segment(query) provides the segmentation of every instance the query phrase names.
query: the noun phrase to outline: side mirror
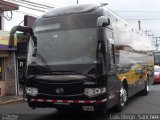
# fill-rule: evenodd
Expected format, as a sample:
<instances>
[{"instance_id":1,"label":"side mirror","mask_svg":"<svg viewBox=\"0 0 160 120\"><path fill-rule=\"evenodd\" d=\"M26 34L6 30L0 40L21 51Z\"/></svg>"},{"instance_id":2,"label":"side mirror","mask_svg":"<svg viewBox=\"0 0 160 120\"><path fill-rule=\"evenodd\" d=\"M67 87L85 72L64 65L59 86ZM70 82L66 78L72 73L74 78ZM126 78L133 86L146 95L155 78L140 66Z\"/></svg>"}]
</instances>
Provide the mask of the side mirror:
<instances>
[{"instance_id":1,"label":"side mirror","mask_svg":"<svg viewBox=\"0 0 160 120\"><path fill-rule=\"evenodd\" d=\"M98 16L97 23L97 27L105 27L109 25L110 25L110 19L104 16L100 16L99 18Z\"/></svg>"},{"instance_id":2,"label":"side mirror","mask_svg":"<svg viewBox=\"0 0 160 120\"><path fill-rule=\"evenodd\" d=\"M20 31L25 33L29 33L33 41L35 49L34 51L34 55L32 56L36 56L37 48L37 39L34 34L32 28L25 26L15 26L11 29L10 33L9 42L9 47L12 48L14 47L14 35L16 31Z\"/></svg>"}]
</instances>

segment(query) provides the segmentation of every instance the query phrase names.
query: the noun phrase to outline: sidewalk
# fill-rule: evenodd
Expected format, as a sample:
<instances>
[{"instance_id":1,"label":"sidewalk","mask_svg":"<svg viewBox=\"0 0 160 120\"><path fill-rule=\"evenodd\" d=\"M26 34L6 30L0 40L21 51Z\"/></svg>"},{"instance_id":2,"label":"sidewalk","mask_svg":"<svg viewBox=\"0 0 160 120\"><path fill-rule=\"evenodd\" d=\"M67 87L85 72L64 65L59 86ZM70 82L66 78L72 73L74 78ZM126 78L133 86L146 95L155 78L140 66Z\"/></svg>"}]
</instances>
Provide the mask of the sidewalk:
<instances>
[{"instance_id":1,"label":"sidewalk","mask_svg":"<svg viewBox=\"0 0 160 120\"><path fill-rule=\"evenodd\" d=\"M5 97L0 97L0 105L2 105L14 102L21 101L23 100L22 96L3 96Z\"/></svg>"}]
</instances>

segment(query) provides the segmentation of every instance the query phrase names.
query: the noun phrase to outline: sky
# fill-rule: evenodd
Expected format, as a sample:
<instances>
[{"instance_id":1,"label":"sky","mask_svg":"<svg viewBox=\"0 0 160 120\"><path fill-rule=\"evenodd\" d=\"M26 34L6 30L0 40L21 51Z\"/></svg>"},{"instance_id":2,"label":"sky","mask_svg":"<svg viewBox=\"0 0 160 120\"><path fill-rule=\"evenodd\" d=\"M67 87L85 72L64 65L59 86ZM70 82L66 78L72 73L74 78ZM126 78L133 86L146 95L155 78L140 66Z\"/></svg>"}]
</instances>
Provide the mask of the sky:
<instances>
[{"instance_id":1,"label":"sky","mask_svg":"<svg viewBox=\"0 0 160 120\"><path fill-rule=\"evenodd\" d=\"M150 35L154 34L154 37L160 37L160 29L159 25L160 21L160 0L78 0L79 4L91 3L98 4L103 3L108 3L107 8L115 12L121 17L131 24L137 28L138 28L138 20L142 21L141 22L141 27L143 31L151 31L147 33ZM77 0L30 0L30 1L52 5L56 7L66 6L67 5L76 4L77 2ZM18 12L14 12L13 17L14 18L10 21L5 21L5 30L9 31L10 30L12 26L17 25L23 21L23 15ZM35 10L30 10L23 8L20 7L20 11L24 11L24 12L37 17L43 14L45 13L34 11ZM151 36L150 38L152 38Z\"/></svg>"}]
</instances>

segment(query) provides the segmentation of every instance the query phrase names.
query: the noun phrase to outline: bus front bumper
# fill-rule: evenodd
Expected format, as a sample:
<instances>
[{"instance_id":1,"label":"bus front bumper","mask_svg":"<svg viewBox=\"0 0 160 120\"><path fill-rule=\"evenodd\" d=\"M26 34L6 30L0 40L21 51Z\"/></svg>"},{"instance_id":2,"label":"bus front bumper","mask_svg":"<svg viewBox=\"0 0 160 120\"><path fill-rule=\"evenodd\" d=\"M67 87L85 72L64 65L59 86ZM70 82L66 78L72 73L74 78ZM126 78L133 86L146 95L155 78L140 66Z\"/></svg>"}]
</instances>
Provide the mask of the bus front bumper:
<instances>
[{"instance_id":1,"label":"bus front bumper","mask_svg":"<svg viewBox=\"0 0 160 120\"><path fill-rule=\"evenodd\" d=\"M50 108L54 108L66 110L66 109L68 110L83 111L106 111L107 105L106 107L107 103L106 105L107 99L105 98L106 99L94 100L66 100L62 99L64 100L47 99L39 99L35 98L37 99L29 99L27 100L28 104L31 108L45 108L49 107Z\"/></svg>"}]
</instances>

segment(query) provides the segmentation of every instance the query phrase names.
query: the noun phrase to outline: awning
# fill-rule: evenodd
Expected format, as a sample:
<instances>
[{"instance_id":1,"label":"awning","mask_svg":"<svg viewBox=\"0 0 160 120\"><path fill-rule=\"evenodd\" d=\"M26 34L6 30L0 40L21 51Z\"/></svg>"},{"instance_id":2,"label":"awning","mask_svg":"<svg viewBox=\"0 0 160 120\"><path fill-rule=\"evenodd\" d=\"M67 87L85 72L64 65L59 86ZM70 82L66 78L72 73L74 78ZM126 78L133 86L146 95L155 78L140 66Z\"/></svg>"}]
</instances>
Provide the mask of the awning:
<instances>
[{"instance_id":1,"label":"awning","mask_svg":"<svg viewBox=\"0 0 160 120\"><path fill-rule=\"evenodd\" d=\"M18 10L19 9L19 5L12 3L6 1L0 0L0 11L5 11Z\"/></svg>"}]
</instances>

